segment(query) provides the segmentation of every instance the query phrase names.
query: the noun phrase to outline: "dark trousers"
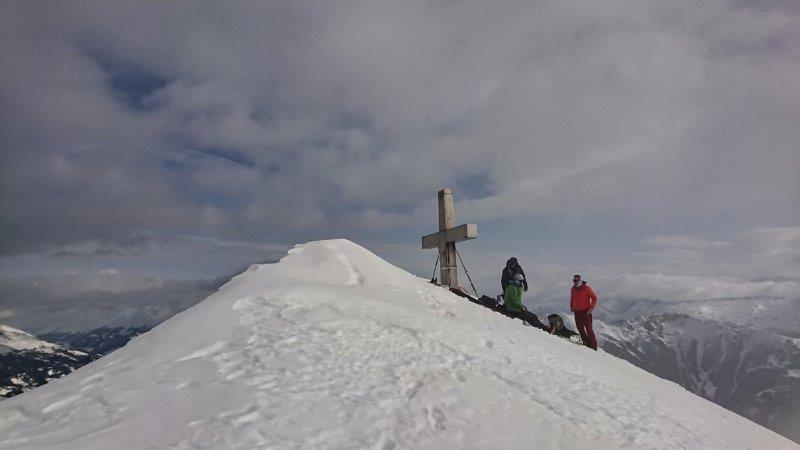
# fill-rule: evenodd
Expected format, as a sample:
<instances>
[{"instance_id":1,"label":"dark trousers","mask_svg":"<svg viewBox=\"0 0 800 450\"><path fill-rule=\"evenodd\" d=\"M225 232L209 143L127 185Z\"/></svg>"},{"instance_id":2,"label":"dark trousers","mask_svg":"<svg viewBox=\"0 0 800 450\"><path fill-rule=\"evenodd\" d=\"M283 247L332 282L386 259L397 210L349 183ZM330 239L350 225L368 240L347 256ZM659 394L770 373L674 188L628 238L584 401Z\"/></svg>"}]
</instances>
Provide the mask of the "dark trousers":
<instances>
[{"instance_id":1,"label":"dark trousers","mask_svg":"<svg viewBox=\"0 0 800 450\"><path fill-rule=\"evenodd\" d=\"M590 310L586 310L582 311L574 311L574 315L577 329L585 346L597 351L597 341L592 328L592 314Z\"/></svg>"},{"instance_id":2,"label":"dark trousers","mask_svg":"<svg viewBox=\"0 0 800 450\"><path fill-rule=\"evenodd\" d=\"M519 318L521 319L530 325L537 328L547 331L550 329L539 320L536 314L526 310L516 312L508 312L513 317Z\"/></svg>"}]
</instances>

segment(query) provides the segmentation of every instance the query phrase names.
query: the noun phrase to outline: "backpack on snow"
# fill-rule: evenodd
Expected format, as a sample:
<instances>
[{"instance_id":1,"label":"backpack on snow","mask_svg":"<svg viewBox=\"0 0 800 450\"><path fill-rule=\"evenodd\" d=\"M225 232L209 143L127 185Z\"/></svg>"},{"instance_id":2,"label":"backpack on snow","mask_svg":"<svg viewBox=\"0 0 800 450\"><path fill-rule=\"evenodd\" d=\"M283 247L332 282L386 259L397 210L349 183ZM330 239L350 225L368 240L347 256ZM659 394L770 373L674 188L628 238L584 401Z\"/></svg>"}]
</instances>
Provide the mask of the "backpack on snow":
<instances>
[{"instance_id":1,"label":"backpack on snow","mask_svg":"<svg viewBox=\"0 0 800 450\"><path fill-rule=\"evenodd\" d=\"M481 304L486 307L490 308L494 308L498 306L499 304L498 300L494 298L490 297L486 295L482 295L478 300L480 304Z\"/></svg>"}]
</instances>

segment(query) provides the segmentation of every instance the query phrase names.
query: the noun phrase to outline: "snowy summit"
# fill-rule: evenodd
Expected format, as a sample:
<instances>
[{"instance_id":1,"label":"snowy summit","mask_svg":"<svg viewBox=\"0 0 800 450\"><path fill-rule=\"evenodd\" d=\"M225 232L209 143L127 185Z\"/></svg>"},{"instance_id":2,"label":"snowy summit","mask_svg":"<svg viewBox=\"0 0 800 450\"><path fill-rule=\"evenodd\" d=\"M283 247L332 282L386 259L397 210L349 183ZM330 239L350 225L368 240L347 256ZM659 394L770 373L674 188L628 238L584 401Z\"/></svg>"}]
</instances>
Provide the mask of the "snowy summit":
<instances>
[{"instance_id":1,"label":"snowy summit","mask_svg":"<svg viewBox=\"0 0 800 450\"><path fill-rule=\"evenodd\" d=\"M608 354L591 351L483 308L393 266L356 244L341 239L299 245L278 263L253 266L202 302L130 342L127 346L56 381L0 403L0 449L68 448L95 449L121 448L461 448L734 448L771 449L799 447L781 436Z\"/></svg>"}]
</instances>

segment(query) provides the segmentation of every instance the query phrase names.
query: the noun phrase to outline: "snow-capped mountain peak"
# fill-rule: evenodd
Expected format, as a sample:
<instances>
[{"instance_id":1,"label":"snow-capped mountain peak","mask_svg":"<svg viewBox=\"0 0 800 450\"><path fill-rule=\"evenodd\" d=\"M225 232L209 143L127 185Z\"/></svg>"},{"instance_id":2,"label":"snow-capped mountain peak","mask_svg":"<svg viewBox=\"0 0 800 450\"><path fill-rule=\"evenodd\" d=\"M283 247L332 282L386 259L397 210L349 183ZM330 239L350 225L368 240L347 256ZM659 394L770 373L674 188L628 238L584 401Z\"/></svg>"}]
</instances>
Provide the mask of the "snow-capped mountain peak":
<instances>
[{"instance_id":1,"label":"snow-capped mountain peak","mask_svg":"<svg viewBox=\"0 0 800 450\"><path fill-rule=\"evenodd\" d=\"M41 340L30 334L20 330L4 325L0 325L0 353L4 353L10 351L33 350L37 350L46 352L50 352L58 350L63 350L62 346Z\"/></svg>"},{"instance_id":2,"label":"snow-capped mountain peak","mask_svg":"<svg viewBox=\"0 0 800 450\"><path fill-rule=\"evenodd\" d=\"M356 244L336 239L299 245L277 264L253 266L204 301L132 340L127 346L80 369L65 378L0 403L0 448L243 448L758 448L798 448L791 441L604 352L593 352L476 305L393 266Z\"/></svg>"},{"instance_id":3,"label":"snow-capped mountain peak","mask_svg":"<svg viewBox=\"0 0 800 450\"><path fill-rule=\"evenodd\" d=\"M41 340L28 333L8 326L0 325L0 398L17 395L63 376L93 359L91 355L81 351L68 349L60 345Z\"/></svg>"}]
</instances>

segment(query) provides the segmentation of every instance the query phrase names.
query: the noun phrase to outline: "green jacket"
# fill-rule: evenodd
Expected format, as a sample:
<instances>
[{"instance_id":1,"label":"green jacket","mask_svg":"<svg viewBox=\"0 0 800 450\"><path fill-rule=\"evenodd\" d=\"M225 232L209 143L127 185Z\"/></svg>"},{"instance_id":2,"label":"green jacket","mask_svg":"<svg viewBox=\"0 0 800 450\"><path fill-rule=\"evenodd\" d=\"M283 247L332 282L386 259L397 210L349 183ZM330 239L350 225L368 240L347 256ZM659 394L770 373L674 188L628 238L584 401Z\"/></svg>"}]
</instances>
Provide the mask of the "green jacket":
<instances>
[{"instance_id":1,"label":"green jacket","mask_svg":"<svg viewBox=\"0 0 800 450\"><path fill-rule=\"evenodd\" d=\"M522 302L522 288L518 287L513 284L509 284L506 288L504 295L504 305L506 310L510 312L518 312L522 311L523 307Z\"/></svg>"}]
</instances>

